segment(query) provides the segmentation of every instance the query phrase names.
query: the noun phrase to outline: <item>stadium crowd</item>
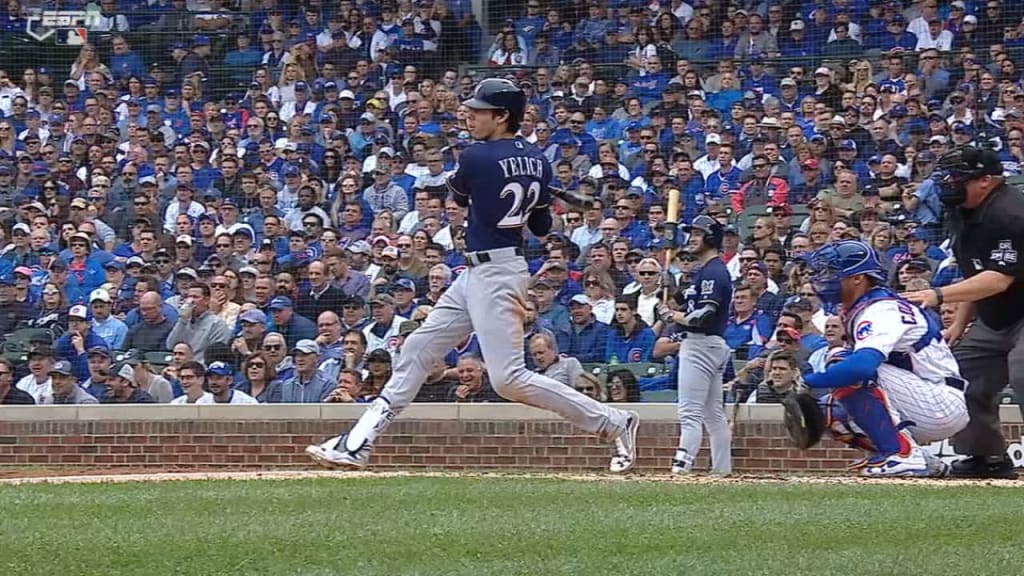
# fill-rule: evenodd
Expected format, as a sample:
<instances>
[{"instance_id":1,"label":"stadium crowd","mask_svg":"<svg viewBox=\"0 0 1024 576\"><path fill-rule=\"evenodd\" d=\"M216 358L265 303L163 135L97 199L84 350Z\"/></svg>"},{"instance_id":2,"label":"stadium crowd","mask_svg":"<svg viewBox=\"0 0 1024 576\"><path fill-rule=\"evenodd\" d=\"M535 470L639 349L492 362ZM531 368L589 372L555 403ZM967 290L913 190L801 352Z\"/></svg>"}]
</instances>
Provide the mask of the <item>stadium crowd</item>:
<instances>
[{"instance_id":1,"label":"stadium crowd","mask_svg":"<svg viewBox=\"0 0 1024 576\"><path fill-rule=\"evenodd\" d=\"M844 341L843 324L821 305L798 257L833 239L862 238L878 251L898 291L945 285L959 278L931 171L939 154L969 142L999 149L1007 176L1019 175L1024 162L1024 25L1013 3L927 0L574 2L527 1L486 38L467 1L261 2L239 7L223 0L61 2L99 12L102 24L64 68L2 65L0 89L0 332L8 337L0 367L0 399L5 403L175 402L365 402L380 390L403 343L464 267L466 210L447 198L445 179L471 141L460 106L481 76L508 76L529 92L530 102L520 137L542 148L557 174L552 185L592 195L597 203L585 212L554 202L556 234L525 239L532 277L523 316L524 350L529 367L607 401L640 401L645 392L675 388L673 356L678 347L654 313L665 292L678 296L689 287L694 258L668 245L668 190L681 190L680 223L704 213L726 224L724 255L736 284L727 339L737 362L725 392L731 398L769 403L774 383L823 367L825 350ZM472 335L436 366L417 401L498 402ZM4 35L24 34L27 16L47 3L9 1L0 10ZM665 365L647 376L625 368L642 362ZM956 305L933 310L948 326ZM239 90L216 83L225 70Z\"/></svg>"}]
</instances>

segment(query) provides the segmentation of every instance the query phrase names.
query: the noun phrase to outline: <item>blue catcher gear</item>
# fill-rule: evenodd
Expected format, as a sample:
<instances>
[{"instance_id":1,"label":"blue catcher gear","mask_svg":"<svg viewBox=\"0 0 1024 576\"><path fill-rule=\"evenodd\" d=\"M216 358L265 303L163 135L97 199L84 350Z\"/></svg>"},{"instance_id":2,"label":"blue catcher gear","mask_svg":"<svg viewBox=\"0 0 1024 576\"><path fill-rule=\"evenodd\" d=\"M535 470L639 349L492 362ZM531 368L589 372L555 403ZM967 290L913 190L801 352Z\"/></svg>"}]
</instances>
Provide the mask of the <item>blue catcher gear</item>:
<instances>
[{"instance_id":1,"label":"blue catcher gear","mask_svg":"<svg viewBox=\"0 0 1024 576\"><path fill-rule=\"evenodd\" d=\"M888 279L882 267L877 254L867 243L857 240L845 240L824 245L805 259L812 272L812 282L821 300L833 306L840 304L840 283L842 279L862 274L869 276L880 284L884 284Z\"/></svg>"},{"instance_id":2,"label":"blue catcher gear","mask_svg":"<svg viewBox=\"0 0 1024 576\"><path fill-rule=\"evenodd\" d=\"M721 250L724 237L724 228L718 221L711 217L706 215L700 215L693 219L691 224L682 226L681 229L690 235L695 229L703 232L702 244L705 249L710 249Z\"/></svg>"},{"instance_id":3,"label":"blue catcher gear","mask_svg":"<svg viewBox=\"0 0 1024 576\"><path fill-rule=\"evenodd\" d=\"M509 112L509 126L518 128L524 116L527 99L525 93L510 80L496 78L489 78L480 82L474 93L474 97L462 103L469 108L479 110L504 110Z\"/></svg>"}]
</instances>

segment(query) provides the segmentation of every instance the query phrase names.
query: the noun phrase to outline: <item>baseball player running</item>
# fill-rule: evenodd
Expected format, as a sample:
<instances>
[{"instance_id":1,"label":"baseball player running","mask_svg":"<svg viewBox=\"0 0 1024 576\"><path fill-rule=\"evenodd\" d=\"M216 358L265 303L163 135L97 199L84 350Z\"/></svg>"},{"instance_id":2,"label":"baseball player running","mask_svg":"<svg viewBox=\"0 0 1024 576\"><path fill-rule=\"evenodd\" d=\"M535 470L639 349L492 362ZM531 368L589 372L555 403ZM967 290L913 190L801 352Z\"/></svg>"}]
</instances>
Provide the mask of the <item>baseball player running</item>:
<instances>
[{"instance_id":1,"label":"baseball player running","mask_svg":"<svg viewBox=\"0 0 1024 576\"><path fill-rule=\"evenodd\" d=\"M710 439L712 473L731 474L731 432L724 411L722 386L723 374L731 352L724 338L732 294L731 277L719 254L724 235L724 228L710 216L697 216L691 225L682 227L689 235L687 250L695 256L699 267L694 274L693 281L682 295L685 312L674 311L663 305L658 308L659 317L665 322L680 324L685 336L680 344L678 363L678 406L680 426L680 441L670 470L676 474L690 473L702 439L702 426L707 429Z\"/></svg>"},{"instance_id":2,"label":"baseball player running","mask_svg":"<svg viewBox=\"0 0 1024 576\"><path fill-rule=\"evenodd\" d=\"M551 168L539 149L515 136L524 114L526 95L508 79L485 79L478 86L473 98L464 103L470 110L466 125L475 139L482 142L465 150L448 184L455 202L469 209L466 262L468 266L444 294L421 327L407 337L391 378L350 431L305 450L316 462L327 467L360 468L366 466L375 440L413 399L426 379L433 361L441 358L473 331L477 335L494 391L508 399L555 412L585 430L615 443L610 471L623 472L634 466L638 414L612 408L554 380L525 369L522 331L527 284L530 276L521 248L524 226L541 239L550 232Z\"/></svg>"},{"instance_id":3,"label":"baseball player running","mask_svg":"<svg viewBox=\"0 0 1024 576\"><path fill-rule=\"evenodd\" d=\"M921 449L918 445L948 438L965 427L969 420L963 391L966 386L952 353L942 337L938 319L925 314L921 309L884 287L886 276L874 251L864 242L850 240L825 245L808 257L819 298L832 305L841 305L842 314L853 343L853 351L830 364L824 372L804 375L804 384L811 389L834 388L831 398L826 400L826 416L829 402L842 408L833 411L826 425L832 431L851 420L869 441L855 444L872 452L861 464L861 474L868 476L943 476L949 471L946 465Z\"/></svg>"}]
</instances>

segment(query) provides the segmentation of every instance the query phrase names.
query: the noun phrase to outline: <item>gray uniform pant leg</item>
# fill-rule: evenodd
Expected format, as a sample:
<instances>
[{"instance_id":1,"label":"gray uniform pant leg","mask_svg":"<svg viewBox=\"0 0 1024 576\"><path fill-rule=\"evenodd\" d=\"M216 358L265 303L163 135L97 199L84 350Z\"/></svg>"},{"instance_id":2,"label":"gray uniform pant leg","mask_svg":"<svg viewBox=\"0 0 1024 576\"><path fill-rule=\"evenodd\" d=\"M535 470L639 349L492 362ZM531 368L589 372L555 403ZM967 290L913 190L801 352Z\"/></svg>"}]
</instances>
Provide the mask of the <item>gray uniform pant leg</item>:
<instances>
[{"instance_id":1,"label":"gray uniform pant leg","mask_svg":"<svg viewBox=\"0 0 1024 576\"><path fill-rule=\"evenodd\" d=\"M591 398L564 384L526 368L523 349L525 309L529 276L526 260L516 258L492 263L469 269L460 278L468 276L465 292L468 313L480 345L492 387L500 395L506 399L554 412L580 428L606 439L616 438L625 428L629 414Z\"/></svg>"},{"instance_id":2,"label":"gray uniform pant leg","mask_svg":"<svg viewBox=\"0 0 1024 576\"><path fill-rule=\"evenodd\" d=\"M681 342L678 366L678 410L680 425L679 449L685 451L688 468L692 463L700 447L702 426L708 430L711 452L712 472L731 473L731 433L724 409L722 383L725 367L731 351L722 337L692 334Z\"/></svg>"},{"instance_id":3,"label":"gray uniform pant leg","mask_svg":"<svg viewBox=\"0 0 1024 576\"><path fill-rule=\"evenodd\" d=\"M965 395L970 421L966 428L953 437L953 446L960 453L979 456L996 456L1005 453L1005 439L1000 429L999 410L999 396L1008 383L1013 388L1023 416L1024 407L1019 404L1024 400L1024 320L1004 330L994 330L978 319L953 351L961 370L961 374L968 383Z\"/></svg>"},{"instance_id":4,"label":"gray uniform pant leg","mask_svg":"<svg viewBox=\"0 0 1024 576\"><path fill-rule=\"evenodd\" d=\"M391 410L398 414L412 402L427 379L432 364L443 357L471 333L473 328L470 317L466 309L466 292L470 271L466 271L457 278L444 293L420 327L410 334L403 343L391 377L382 390L381 396L387 399Z\"/></svg>"}]
</instances>

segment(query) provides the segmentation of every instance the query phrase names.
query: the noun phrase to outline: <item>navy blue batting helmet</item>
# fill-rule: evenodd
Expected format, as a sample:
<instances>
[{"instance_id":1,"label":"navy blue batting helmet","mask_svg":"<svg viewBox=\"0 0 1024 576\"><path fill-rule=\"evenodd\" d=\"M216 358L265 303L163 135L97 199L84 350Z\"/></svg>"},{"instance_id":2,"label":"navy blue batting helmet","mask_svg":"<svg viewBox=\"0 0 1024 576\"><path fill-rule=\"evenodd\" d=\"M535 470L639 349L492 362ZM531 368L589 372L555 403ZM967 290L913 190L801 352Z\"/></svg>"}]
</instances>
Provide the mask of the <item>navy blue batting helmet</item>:
<instances>
[{"instance_id":1,"label":"navy blue batting helmet","mask_svg":"<svg viewBox=\"0 0 1024 576\"><path fill-rule=\"evenodd\" d=\"M706 215L699 215L688 225L682 226L682 229L688 234L695 230L701 230L704 234L703 242L705 246L717 250L721 250L724 236L724 228L718 221L711 217Z\"/></svg>"},{"instance_id":2,"label":"navy blue batting helmet","mask_svg":"<svg viewBox=\"0 0 1024 576\"><path fill-rule=\"evenodd\" d=\"M471 109L486 110L506 110L517 125L523 118L527 99L525 93L511 81L505 79L491 78L480 82L474 91L474 97L462 103Z\"/></svg>"}]
</instances>

